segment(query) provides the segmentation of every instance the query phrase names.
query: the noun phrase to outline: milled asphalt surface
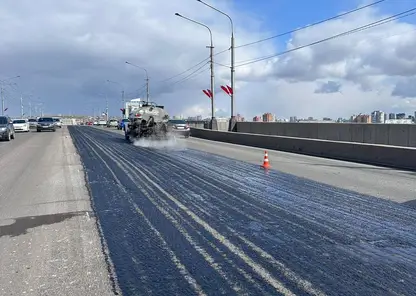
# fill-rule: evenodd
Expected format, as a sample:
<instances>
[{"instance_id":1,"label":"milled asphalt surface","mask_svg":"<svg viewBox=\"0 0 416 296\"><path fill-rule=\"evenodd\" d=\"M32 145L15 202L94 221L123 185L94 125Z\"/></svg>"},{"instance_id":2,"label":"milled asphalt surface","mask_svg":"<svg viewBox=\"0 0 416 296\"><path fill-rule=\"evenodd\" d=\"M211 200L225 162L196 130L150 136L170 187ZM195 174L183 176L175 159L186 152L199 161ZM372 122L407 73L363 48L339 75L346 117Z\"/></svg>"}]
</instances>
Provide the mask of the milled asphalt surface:
<instances>
[{"instance_id":1,"label":"milled asphalt surface","mask_svg":"<svg viewBox=\"0 0 416 296\"><path fill-rule=\"evenodd\" d=\"M89 195L85 182L85 174L67 128L63 127L55 132L29 133L18 133L15 140L8 142L0 142L0 165L2 173L0 179L0 295L114 295L110 274L103 253L94 216L91 208Z\"/></svg>"},{"instance_id":2,"label":"milled asphalt surface","mask_svg":"<svg viewBox=\"0 0 416 296\"><path fill-rule=\"evenodd\" d=\"M120 133L91 127L69 127L85 167L94 204L117 278L124 295L416 295L416 211L409 206L343 189L273 170L266 173L258 168L264 154L256 152L242 152L235 147L227 148L221 143L209 144L199 140L190 139L164 143L167 147L146 143L128 144ZM388 174L397 181L395 195L392 182L378 190L386 198L410 201L415 188L400 186L414 180L414 175L403 172L374 169L374 173L367 173L350 163L308 158L270 153L272 165L296 171L312 176L314 172L328 183L342 182L337 175L355 171L357 191L374 186L378 181L359 180L360 176L374 179L382 176L388 184ZM234 159L202 151L233 154ZM351 187L354 183L352 175L346 182ZM252 158L245 163L234 158Z\"/></svg>"},{"instance_id":3,"label":"milled asphalt surface","mask_svg":"<svg viewBox=\"0 0 416 296\"><path fill-rule=\"evenodd\" d=\"M389 168L336 160L278 151L268 150L269 161L273 169L333 186L406 204L416 208L416 172L400 170ZM190 138L183 141L188 148L233 158L234 159L256 164L262 164L264 153L264 149L230 144L195 138Z\"/></svg>"}]
</instances>

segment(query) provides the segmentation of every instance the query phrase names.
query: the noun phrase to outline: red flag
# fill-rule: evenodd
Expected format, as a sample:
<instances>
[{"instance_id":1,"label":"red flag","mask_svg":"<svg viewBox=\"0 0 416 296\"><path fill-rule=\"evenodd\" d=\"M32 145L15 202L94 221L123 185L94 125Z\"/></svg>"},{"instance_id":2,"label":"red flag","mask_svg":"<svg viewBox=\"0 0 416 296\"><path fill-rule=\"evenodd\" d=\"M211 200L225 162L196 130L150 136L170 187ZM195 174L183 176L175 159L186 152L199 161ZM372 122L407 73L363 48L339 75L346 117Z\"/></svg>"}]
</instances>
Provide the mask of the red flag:
<instances>
[{"instance_id":1,"label":"red flag","mask_svg":"<svg viewBox=\"0 0 416 296\"><path fill-rule=\"evenodd\" d=\"M211 98L211 97L210 93L206 90L202 90L204 94L210 98Z\"/></svg>"},{"instance_id":2,"label":"red flag","mask_svg":"<svg viewBox=\"0 0 416 296\"><path fill-rule=\"evenodd\" d=\"M213 95L211 91L212 90L207 90L208 94L209 93L211 99L213 96Z\"/></svg>"},{"instance_id":3,"label":"red flag","mask_svg":"<svg viewBox=\"0 0 416 296\"><path fill-rule=\"evenodd\" d=\"M227 84L227 88L229 92L229 94L233 94L233 89L229 86Z\"/></svg>"},{"instance_id":4,"label":"red flag","mask_svg":"<svg viewBox=\"0 0 416 296\"><path fill-rule=\"evenodd\" d=\"M229 95L230 95L228 88L224 87L226 86L221 86L221 89Z\"/></svg>"}]
</instances>

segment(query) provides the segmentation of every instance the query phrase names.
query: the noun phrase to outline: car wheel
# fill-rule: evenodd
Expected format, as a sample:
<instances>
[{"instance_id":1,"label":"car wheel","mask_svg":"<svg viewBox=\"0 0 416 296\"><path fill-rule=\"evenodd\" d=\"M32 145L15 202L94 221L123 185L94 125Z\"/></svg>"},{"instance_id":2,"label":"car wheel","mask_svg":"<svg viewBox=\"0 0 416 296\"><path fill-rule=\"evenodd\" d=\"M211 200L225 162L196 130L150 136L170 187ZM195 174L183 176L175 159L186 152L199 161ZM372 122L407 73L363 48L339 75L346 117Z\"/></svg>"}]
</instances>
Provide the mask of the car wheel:
<instances>
[{"instance_id":1,"label":"car wheel","mask_svg":"<svg viewBox=\"0 0 416 296\"><path fill-rule=\"evenodd\" d=\"M37 130L37 132L41 132L41 130Z\"/></svg>"},{"instance_id":2,"label":"car wheel","mask_svg":"<svg viewBox=\"0 0 416 296\"><path fill-rule=\"evenodd\" d=\"M10 141L11 139L11 135L9 132L6 138L6 141Z\"/></svg>"},{"instance_id":3,"label":"car wheel","mask_svg":"<svg viewBox=\"0 0 416 296\"><path fill-rule=\"evenodd\" d=\"M15 139L15 133L13 132L10 136L11 139Z\"/></svg>"}]
</instances>

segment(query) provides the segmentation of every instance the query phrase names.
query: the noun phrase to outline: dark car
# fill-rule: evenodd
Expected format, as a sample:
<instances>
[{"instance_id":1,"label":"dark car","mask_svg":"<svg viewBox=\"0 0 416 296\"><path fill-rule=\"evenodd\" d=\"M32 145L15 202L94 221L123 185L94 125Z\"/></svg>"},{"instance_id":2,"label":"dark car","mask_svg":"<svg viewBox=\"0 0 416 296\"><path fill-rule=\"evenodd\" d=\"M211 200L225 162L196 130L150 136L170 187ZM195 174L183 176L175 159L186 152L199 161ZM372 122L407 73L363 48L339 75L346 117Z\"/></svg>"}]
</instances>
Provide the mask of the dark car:
<instances>
[{"instance_id":1,"label":"dark car","mask_svg":"<svg viewBox=\"0 0 416 296\"><path fill-rule=\"evenodd\" d=\"M185 120L173 119L168 121L168 127L169 131L175 134L182 135L186 138L188 138L190 135L190 128L188 124Z\"/></svg>"},{"instance_id":2,"label":"dark car","mask_svg":"<svg viewBox=\"0 0 416 296\"><path fill-rule=\"evenodd\" d=\"M0 136L1 140L11 141L9 140L14 139L15 139L15 132L12 119L10 117L6 116L0 116Z\"/></svg>"},{"instance_id":3,"label":"dark car","mask_svg":"<svg viewBox=\"0 0 416 296\"><path fill-rule=\"evenodd\" d=\"M55 122L53 118L51 117L40 117L38 120L37 128L37 132L39 132L47 130L55 132L57 127Z\"/></svg>"}]
</instances>

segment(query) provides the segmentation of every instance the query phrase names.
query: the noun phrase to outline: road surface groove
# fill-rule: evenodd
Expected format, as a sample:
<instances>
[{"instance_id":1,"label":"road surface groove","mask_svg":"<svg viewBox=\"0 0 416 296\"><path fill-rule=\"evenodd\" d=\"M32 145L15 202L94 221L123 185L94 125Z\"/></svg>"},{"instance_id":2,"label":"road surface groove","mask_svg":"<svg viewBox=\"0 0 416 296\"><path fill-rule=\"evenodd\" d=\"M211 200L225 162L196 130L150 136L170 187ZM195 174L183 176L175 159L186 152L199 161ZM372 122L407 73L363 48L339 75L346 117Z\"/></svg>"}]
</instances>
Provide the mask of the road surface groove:
<instances>
[{"instance_id":1,"label":"road surface groove","mask_svg":"<svg viewBox=\"0 0 416 296\"><path fill-rule=\"evenodd\" d=\"M90 205L90 199L85 184L81 163L66 126L65 127L54 132L16 134L16 139L10 142L0 144L1 155L0 164L4 170L0 183L1 192L0 204L0 295L109 295L113 295L100 245L94 218Z\"/></svg>"},{"instance_id":2,"label":"road surface groove","mask_svg":"<svg viewBox=\"0 0 416 296\"><path fill-rule=\"evenodd\" d=\"M416 212L404 206L274 171L264 174L258 166L190 149L178 150L142 148L127 144L120 135L88 127L70 127L71 133L85 166L97 212L112 258L121 288L126 296L142 293L197 295L203 292L209 295L274 295L278 292L283 295L412 295L416 293L415 281L416 269ZM186 270L186 278L181 270Z\"/></svg>"}]
</instances>

